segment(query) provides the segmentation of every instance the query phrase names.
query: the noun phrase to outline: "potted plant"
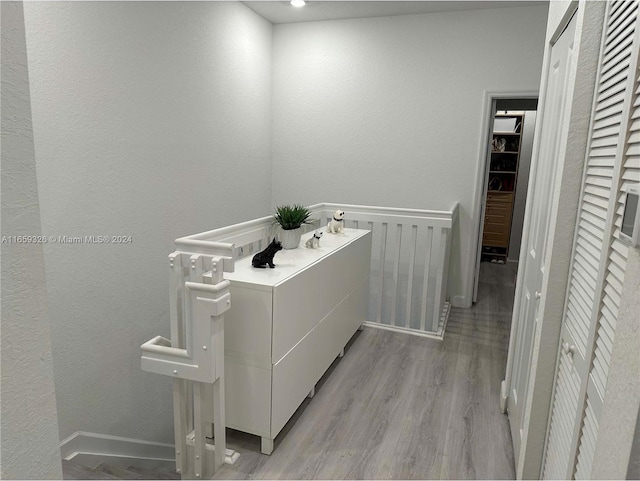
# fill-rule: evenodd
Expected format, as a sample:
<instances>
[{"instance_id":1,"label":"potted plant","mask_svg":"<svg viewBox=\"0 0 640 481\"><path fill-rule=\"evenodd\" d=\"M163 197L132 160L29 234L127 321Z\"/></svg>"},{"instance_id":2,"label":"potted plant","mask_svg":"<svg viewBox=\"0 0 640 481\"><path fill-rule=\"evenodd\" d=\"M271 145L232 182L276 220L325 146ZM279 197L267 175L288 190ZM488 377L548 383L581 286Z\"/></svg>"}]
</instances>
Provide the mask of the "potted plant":
<instances>
[{"instance_id":1,"label":"potted plant","mask_svg":"<svg viewBox=\"0 0 640 481\"><path fill-rule=\"evenodd\" d=\"M281 242L284 249L295 249L299 245L302 233L301 225L310 223L309 217L311 216L311 212L307 207L297 204L287 205L281 205L275 208L274 219L274 224L278 224L281 229L279 236Z\"/></svg>"}]
</instances>

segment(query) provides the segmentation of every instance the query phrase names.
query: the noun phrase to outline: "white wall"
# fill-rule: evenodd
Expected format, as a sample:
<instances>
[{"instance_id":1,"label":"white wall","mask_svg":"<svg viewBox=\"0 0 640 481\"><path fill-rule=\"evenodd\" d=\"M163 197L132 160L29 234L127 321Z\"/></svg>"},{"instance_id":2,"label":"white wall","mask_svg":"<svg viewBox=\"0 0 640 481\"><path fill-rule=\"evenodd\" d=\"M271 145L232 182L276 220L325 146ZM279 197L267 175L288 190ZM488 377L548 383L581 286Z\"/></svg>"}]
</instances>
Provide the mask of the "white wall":
<instances>
[{"instance_id":1,"label":"white wall","mask_svg":"<svg viewBox=\"0 0 640 481\"><path fill-rule=\"evenodd\" d=\"M539 85L547 11L546 6L538 6L278 25L274 27L273 204L292 201L311 203L323 201L433 209L449 209L456 200L460 202L459 245L453 245L450 292L458 304L471 304L470 274L473 270L476 250L477 210L475 189L484 166L478 164L485 91L537 91Z\"/></svg>"},{"instance_id":2,"label":"white wall","mask_svg":"<svg viewBox=\"0 0 640 481\"><path fill-rule=\"evenodd\" d=\"M519 258L527 194L533 142L534 131L537 113L536 111L526 111L522 133L521 151L518 169L517 185L513 209L510 241L508 252L508 260L517 262Z\"/></svg>"},{"instance_id":3,"label":"white wall","mask_svg":"<svg viewBox=\"0 0 640 481\"><path fill-rule=\"evenodd\" d=\"M51 320L55 378L61 439L78 430L172 442L171 380L140 371L140 344L158 333L169 337L167 257L177 237L268 214L271 194L271 24L238 2L31 2L24 4L33 109L33 119L43 232L47 235L132 235L132 243L116 245L64 245L48 243L44 250Z\"/></svg>"},{"instance_id":4,"label":"white wall","mask_svg":"<svg viewBox=\"0 0 640 481\"><path fill-rule=\"evenodd\" d=\"M640 321L638 317L640 312L640 248L629 248L619 311L615 327L615 334L605 393L603 409L599 421L598 436L591 475L591 479L624 479L629 472L631 477L626 479L637 479L640 473L639 452L640 435L639 431L640 387Z\"/></svg>"},{"instance_id":5,"label":"white wall","mask_svg":"<svg viewBox=\"0 0 640 481\"><path fill-rule=\"evenodd\" d=\"M2 387L1 414L1 479L62 479L47 301L42 243L14 243L11 236L37 236L41 234L40 213L36 174L22 2L0 2L2 76L1 80L2 130L1 198L2 228L1 308L2 314L1 380Z\"/></svg>"}]
</instances>

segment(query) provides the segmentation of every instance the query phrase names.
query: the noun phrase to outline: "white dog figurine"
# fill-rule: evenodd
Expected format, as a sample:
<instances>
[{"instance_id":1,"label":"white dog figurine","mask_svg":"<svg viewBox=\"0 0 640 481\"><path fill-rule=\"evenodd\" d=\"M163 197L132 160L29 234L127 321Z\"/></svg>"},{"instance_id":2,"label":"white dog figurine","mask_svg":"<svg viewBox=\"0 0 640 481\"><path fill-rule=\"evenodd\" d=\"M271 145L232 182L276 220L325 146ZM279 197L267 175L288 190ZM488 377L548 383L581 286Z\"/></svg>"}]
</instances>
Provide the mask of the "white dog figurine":
<instances>
[{"instance_id":1,"label":"white dog figurine","mask_svg":"<svg viewBox=\"0 0 640 481\"><path fill-rule=\"evenodd\" d=\"M340 210L336 210L333 214L333 218L327 225L327 232L332 233L342 233L344 228L344 211Z\"/></svg>"},{"instance_id":2,"label":"white dog figurine","mask_svg":"<svg viewBox=\"0 0 640 481\"><path fill-rule=\"evenodd\" d=\"M322 236L322 232L316 230L313 236L306 241L306 247L315 249L320 247L319 241Z\"/></svg>"}]
</instances>

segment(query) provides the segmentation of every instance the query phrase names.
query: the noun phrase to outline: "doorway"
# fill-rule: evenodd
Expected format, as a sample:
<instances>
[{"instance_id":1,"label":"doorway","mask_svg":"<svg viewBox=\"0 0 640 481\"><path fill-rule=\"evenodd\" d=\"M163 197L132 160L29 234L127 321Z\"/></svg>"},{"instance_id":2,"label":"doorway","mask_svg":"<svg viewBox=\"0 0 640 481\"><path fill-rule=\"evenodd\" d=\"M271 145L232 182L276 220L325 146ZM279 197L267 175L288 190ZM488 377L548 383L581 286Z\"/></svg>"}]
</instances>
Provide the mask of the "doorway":
<instances>
[{"instance_id":1,"label":"doorway","mask_svg":"<svg viewBox=\"0 0 640 481\"><path fill-rule=\"evenodd\" d=\"M481 276L506 276L510 282L514 282L522 237L529 174L538 102L537 96L509 97L496 96L492 97L486 120L487 129L481 194L481 211L474 280L473 303L478 301L478 287ZM496 264L490 267L484 263Z\"/></svg>"}]
</instances>

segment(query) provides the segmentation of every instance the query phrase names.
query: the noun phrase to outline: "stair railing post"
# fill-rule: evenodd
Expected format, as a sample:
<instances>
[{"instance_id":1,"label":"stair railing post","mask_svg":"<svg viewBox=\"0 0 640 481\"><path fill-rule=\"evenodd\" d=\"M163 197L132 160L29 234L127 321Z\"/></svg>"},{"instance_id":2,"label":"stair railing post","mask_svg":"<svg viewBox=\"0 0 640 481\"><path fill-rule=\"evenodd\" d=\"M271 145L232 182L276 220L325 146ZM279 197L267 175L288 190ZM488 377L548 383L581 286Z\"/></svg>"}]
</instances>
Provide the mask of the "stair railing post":
<instances>
[{"instance_id":1,"label":"stair railing post","mask_svg":"<svg viewBox=\"0 0 640 481\"><path fill-rule=\"evenodd\" d=\"M170 311L172 340L157 336L142 345L142 366L144 370L174 377L173 389L176 467L183 479L210 479L225 462L233 464L240 454L226 449L225 422L224 360L224 314L230 307L229 281L223 279L224 259L218 256L177 252L170 255ZM215 445L206 441L212 434L212 423ZM207 271L210 265L210 281Z\"/></svg>"}]
</instances>

